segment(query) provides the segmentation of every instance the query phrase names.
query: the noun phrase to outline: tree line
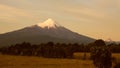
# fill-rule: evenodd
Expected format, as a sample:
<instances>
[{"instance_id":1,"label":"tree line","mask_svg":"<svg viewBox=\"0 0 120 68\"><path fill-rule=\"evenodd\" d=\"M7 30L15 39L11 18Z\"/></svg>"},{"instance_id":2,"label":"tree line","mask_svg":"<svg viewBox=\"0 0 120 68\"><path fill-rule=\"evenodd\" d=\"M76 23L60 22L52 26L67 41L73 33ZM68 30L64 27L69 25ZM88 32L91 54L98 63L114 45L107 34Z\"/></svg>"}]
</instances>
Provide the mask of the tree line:
<instances>
[{"instance_id":1,"label":"tree line","mask_svg":"<svg viewBox=\"0 0 120 68\"><path fill-rule=\"evenodd\" d=\"M86 45L82 44L74 43L75 44L68 43L70 44L60 43L56 43L56 44L52 42L44 43L40 43L42 44L36 45L34 43L34 45L28 42L24 42L22 43L13 45L6 47L4 47L0 48L0 52L3 54L17 55L30 56L38 56L50 58L73 58L73 53L78 52L91 52L91 49L96 46L98 47L99 46L105 45L100 43L102 42L97 42L97 46L96 43L96 42L91 43ZM105 46L111 50L109 51L116 53L120 53L120 44L117 44L113 43ZM104 42L103 39L102 41Z\"/></svg>"},{"instance_id":2,"label":"tree line","mask_svg":"<svg viewBox=\"0 0 120 68\"><path fill-rule=\"evenodd\" d=\"M0 48L0 52L3 54L17 55L30 56L38 56L50 58L72 58L73 53L76 52L83 52L84 45L82 44L80 45L76 43L74 44L69 44L61 43L63 44L57 43L56 44L52 42L44 43L37 45L33 45L27 42L22 42L24 43L12 45L7 47L4 47Z\"/></svg>"}]
</instances>

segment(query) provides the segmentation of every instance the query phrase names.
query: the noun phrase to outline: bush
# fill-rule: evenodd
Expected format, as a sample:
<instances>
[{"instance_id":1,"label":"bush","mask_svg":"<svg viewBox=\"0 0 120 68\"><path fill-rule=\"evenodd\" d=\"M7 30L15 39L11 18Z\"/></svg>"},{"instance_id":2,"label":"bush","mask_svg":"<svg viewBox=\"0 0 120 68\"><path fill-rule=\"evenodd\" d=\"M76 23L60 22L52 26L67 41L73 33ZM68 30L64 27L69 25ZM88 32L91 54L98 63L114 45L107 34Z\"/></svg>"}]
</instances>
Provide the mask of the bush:
<instances>
[{"instance_id":1,"label":"bush","mask_svg":"<svg viewBox=\"0 0 120 68\"><path fill-rule=\"evenodd\" d=\"M91 53L91 57L95 66L99 68L111 68L112 64L111 52L105 47L100 47L93 49L93 51Z\"/></svg>"},{"instance_id":2,"label":"bush","mask_svg":"<svg viewBox=\"0 0 120 68\"><path fill-rule=\"evenodd\" d=\"M95 42L95 45L97 46L94 46L91 50L91 59L93 60L93 64L98 68L111 68L112 64L112 56L110 51L105 45L103 41L102 43L101 39L99 43L99 41ZM99 46L96 45L97 44L99 44ZM100 44L101 44L101 45L100 46Z\"/></svg>"}]
</instances>

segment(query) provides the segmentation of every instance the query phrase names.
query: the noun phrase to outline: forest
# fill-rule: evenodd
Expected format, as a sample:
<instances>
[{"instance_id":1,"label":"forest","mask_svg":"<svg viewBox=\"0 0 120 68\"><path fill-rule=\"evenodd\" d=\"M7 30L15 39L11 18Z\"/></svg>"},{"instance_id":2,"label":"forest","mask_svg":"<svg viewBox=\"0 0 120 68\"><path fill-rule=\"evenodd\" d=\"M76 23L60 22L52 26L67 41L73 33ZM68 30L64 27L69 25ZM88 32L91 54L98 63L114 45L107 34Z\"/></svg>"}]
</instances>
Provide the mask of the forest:
<instances>
[{"instance_id":1,"label":"forest","mask_svg":"<svg viewBox=\"0 0 120 68\"><path fill-rule=\"evenodd\" d=\"M70 44L60 43L56 43L50 42L46 43L42 43L38 45L29 43L30 42L25 42L18 44L8 46L4 47L2 47L0 48L0 52L3 54L15 55L30 56L37 56L49 58L73 58L73 53L78 52L82 52L86 53L87 52L91 52L93 47L97 47L105 45L103 46L107 47L110 51L110 52L115 53L120 53L120 44L111 43L111 44L106 45L104 41L102 40L96 40L95 42L87 44L87 45L75 43L74 44L68 43Z\"/></svg>"}]
</instances>

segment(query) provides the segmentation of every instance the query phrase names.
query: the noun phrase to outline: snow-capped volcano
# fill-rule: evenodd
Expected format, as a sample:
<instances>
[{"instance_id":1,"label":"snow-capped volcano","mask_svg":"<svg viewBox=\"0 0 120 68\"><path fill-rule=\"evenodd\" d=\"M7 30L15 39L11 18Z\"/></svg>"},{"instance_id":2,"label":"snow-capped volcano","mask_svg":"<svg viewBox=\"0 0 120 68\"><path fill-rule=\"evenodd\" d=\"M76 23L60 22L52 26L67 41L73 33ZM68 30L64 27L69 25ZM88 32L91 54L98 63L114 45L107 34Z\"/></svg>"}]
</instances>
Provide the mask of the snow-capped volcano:
<instances>
[{"instance_id":1,"label":"snow-capped volcano","mask_svg":"<svg viewBox=\"0 0 120 68\"><path fill-rule=\"evenodd\" d=\"M38 25L34 25L31 27L26 27L22 29L10 32L4 34L0 34L0 45L1 43L0 48L2 46L6 46L18 43L21 43L25 41L25 42L29 42L33 44L47 43L47 42L51 41L55 43L82 43L86 44L94 41L95 39L79 34L72 31L68 29L57 24L56 23L54 20L50 19L46 20L45 22L37 24Z\"/></svg>"},{"instance_id":2,"label":"snow-capped volcano","mask_svg":"<svg viewBox=\"0 0 120 68\"><path fill-rule=\"evenodd\" d=\"M52 19L50 17L49 19L42 23L38 23L37 26L40 26L42 28L49 28L47 29L51 28L55 28L60 26Z\"/></svg>"}]
</instances>

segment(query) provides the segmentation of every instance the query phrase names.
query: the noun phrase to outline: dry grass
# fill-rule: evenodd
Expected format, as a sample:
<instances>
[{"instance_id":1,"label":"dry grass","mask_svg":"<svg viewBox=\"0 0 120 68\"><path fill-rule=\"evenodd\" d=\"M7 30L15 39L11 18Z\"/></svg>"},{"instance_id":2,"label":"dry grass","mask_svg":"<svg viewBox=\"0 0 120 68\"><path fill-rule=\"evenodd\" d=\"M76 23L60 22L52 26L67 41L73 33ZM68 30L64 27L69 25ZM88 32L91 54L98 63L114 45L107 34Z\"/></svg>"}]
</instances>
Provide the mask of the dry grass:
<instances>
[{"instance_id":1,"label":"dry grass","mask_svg":"<svg viewBox=\"0 0 120 68\"><path fill-rule=\"evenodd\" d=\"M83 58L84 54L85 53L83 53L77 52L79 53L74 53L74 58L81 59ZM112 56L113 57L117 59L118 60L120 60L120 53L113 53ZM86 59L90 59L90 53L86 53Z\"/></svg>"},{"instance_id":2,"label":"dry grass","mask_svg":"<svg viewBox=\"0 0 120 68\"><path fill-rule=\"evenodd\" d=\"M33 57L21 56L14 56L4 55L0 55L0 59L1 57L0 62L0 68L93 68L92 61L88 60L87 61L75 59L50 59L37 57Z\"/></svg>"},{"instance_id":3,"label":"dry grass","mask_svg":"<svg viewBox=\"0 0 120 68\"><path fill-rule=\"evenodd\" d=\"M116 58L116 59L120 61L120 53L115 53L111 55Z\"/></svg>"},{"instance_id":4,"label":"dry grass","mask_svg":"<svg viewBox=\"0 0 120 68\"><path fill-rule=\"evenodd\" d=\"M87 60L83 60L79 58L81 58L83 57L84 53L76 53L75 52L74 57L78 58L80 59L52 59L51 59L39 57L35 57L29 56L30 57L26 56L16 56L4 55L0 55L0 68L94 68L94 67L91 60L88 60L90 56L89 52L88 54L87 52L86 55L88 59ZM112 55L118 59L120 59L120 54L114 54Z\"/></svg>"},{"instance_id":5,"label":"dry grass","mask_svg":"<svg viewBox=\"0 0 120 68\"><path fill-rule=\"evenodd\" d=\"M77 52L73 54L73 57L76 59L83 59L85 54L86 54L86 57L85 57L88 61L90 58L90 53L85 53Z\"/></svg>"}]
</instances>

